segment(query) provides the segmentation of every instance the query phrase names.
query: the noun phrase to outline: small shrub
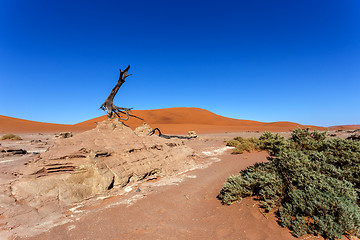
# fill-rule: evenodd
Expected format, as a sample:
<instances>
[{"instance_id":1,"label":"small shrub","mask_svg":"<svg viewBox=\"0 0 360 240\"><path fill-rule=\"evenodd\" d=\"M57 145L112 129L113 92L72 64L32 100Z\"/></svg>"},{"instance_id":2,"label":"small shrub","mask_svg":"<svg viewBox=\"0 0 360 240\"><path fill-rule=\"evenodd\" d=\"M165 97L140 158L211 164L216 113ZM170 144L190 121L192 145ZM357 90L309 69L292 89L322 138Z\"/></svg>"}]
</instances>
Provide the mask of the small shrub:
<instances>
[{"instance_id":1,"label":"small shrub","mask_svg":"<svg viewBox=\"0 0 360 240\"><path fill-rule=\"evenodd\" d=\"M236 148L233 149L233 154L241 154L245 151L249 152L254 150L258 150L257 143L258 143L258 139L255 138L251 138L245 139L241 137L235 137L234 139L230 140L227 142L227 146L231 146Z\"/></svg>"},{"instance_id":2,"label":"small shrub","mask_svg":"<svg viewBox=\"0 0 360 240\"><path fill-rule=\"evenodd\" d=\"M278 214L281 226L289 228L294 236L298 237L308 234L320 235L327 239L340 238L344 235L356 235L360 229L360 196L360 142L332 138L326 141L326 133L315 131L311 132L307 129L295 129L288 141L280 136L265 132L257 142L257 148L269 151L270 155L269 162L248 167L237 175L229 177L218 195L223 204L228 204L240 200L244 197L255 196L261 201L262 207L269 211L275 208Z\"/></svg>"},{"instance_id":3,"label":"small shrub","mask_svg":"<svg viewBox=\"0 0 360 240\"><path fill-rule=\"evenodd\" d=\"M240 142L234 139L227 141L226 144L227 146L236 147L240 144Z\"/></svg>"},{"instance_id":4,"label":"small shrub","mask_svg":"<svg viewBox=\"0 0 360 240\"><path fill-rule=\"evenodd\" d=\"M23 139L19 136L11 133L12 134L6 134L2 136L1 140L21 140Z\"/></svg>"}]
</instances>

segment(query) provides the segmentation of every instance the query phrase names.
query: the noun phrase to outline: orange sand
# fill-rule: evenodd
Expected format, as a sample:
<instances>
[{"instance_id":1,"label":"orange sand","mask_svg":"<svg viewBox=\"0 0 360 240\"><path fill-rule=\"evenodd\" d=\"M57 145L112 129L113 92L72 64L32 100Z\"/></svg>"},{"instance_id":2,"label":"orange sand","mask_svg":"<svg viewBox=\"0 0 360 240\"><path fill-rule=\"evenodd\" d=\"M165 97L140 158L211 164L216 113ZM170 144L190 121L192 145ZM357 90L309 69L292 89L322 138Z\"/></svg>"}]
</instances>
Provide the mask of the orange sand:
<instances>
[{"instance_id":1,"label":"orange sand","mask_svg":"<svg viewBox=\"0 0 360 240\"><path fill-rule=\"evenodd\" d=\"M360 125L340 125L338 126L332 126L328 128L331 130L347 130L360 129Z\"/></svg>"},{"instance_id":2,"label":"orange sand","mask_svg":"<svg viewBox=\"0 0 360 240\"><path fill-rule=\"evenodd\" d=\"M255 121L234 119L221 116L200 108L169 108L167 109L143 110L134 110L133 114L144 119L152 128L159 128L164 134L185 134L189 131L195 131L200 134L209 133L239 132L246 131L267 131L280 132L292 130L299 127L303 128L308 127L312 129L325 130L328 128L308 125L303 125L291 122L279 122L267 123ZM97 122L105 120L107 116L103 116L72 125L45 123L25 120L3 116L0 115L0 133L24 133L47 132L56 132L67 131L82 132L94 128ZM133 129L142 124L141 120L135 118L131 118L125 123ZM350 125L346 126L341 126L331 127L331 130L342 129L353 129L360 128L360 125Z\"/></svg>"},{"instance_id":3,"label":"orange sand","mask_svg":"<svg viewBox=\"0 0 360 240\"><path fill-rule=\"evenodd\" d=\"M71 125L57 124L38 122L20 119L0 115L0 133L34 133L49 132L53 132L70 131L70 129L73 129Z\"/></svg>"}]
</instances>

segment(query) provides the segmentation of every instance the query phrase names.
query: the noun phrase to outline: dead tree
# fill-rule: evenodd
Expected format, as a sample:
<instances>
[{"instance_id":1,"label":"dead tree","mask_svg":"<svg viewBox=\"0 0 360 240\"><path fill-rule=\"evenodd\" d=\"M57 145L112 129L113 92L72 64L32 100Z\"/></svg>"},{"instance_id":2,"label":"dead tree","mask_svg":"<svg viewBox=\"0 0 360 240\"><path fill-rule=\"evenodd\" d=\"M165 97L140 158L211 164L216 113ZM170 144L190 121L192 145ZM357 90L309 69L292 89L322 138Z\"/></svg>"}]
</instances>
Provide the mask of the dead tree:
<instances>
[{"instance_id":1,"label":"dead tree","mask_svg":"<svg viewBox=\"0 0 360 240\"><path fill-rule=\"evenodd\" d=\"M107 114L108 118L112 118L114 114L120 119L125 121L129 119L129 116L135 117L141 119L141 118L135 116L130 114L132 108L128 108L118 107L117 106L113 104L113 100L119 89L124 82L127 77L133 75L127 73L130 68L130 64L123 72L120 68L120 75L117 83L113 89L112 90L108 97L105 101L101 106L100 109L101 109L107 112ZM121 118L119 114L126 114L126 118Z\"/></svg>"},{"instance_id":2,"label":"dead tree","mask_svg":"<svg viewBox=\"0 0 360 240\"><path fill-rule=\"evenodd\" d=\"M159 134L158 136L166 139L176 138L181 139L190 139L198 137L196 136L184 136L172 135L168 135L162 134L159 128L156 128L154 129L146 135L149 136L151 136L156 133L157 130Z\"/></svg>"}]
</instances>

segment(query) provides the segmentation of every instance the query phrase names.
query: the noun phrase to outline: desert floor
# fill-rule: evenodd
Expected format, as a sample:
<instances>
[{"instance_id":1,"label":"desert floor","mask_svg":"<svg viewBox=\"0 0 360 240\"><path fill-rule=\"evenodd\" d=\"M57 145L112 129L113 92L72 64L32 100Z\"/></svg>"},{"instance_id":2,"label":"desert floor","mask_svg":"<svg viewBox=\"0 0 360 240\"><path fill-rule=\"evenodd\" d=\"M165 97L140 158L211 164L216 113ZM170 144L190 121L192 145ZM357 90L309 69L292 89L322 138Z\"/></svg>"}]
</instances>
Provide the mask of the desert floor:
<instances>
[{"instance_id":1,"label":"desert floor","mask_svg":"<svg viewBox=\"0 0 360 240\"><path fill-rule=\"evenodd\" d=\"M197 139L185 140L186 144L195 150L202 161L197 167L174 177L168 177L135 184L124 189L111 189L108 194L91 198L69 207L49 223L37 218L32 219L32 213L23 214L16 218L16 213L12 217L13 228L6 229L7 216L2 215L0 219L2 228L0 237L12 239L295 239L287 229L281 228L278 224L274 213L264 214L259 207L259 202L254 199L248 198L230 206L225 206L216 198L226 178L255 163L266 161L267 153L263 152L255 152L238 155L232 155L231 150L226 147L224 141L236 136L248 137L253 136L260 136L260 132L240 132L242 133L202 134ZM55 134L22 134L23 140L19 141L0 141L3 147L10 146L25 149L31 153L20 157L13 156L0 159L0 177L2 190L4 193L10 182L17 178L22 166L39 152L43 152L47 147L52 145L55 139ZM23 228L22 224L29 221L35 221L32 228ZM4 198L0 201L2 209L8 204ZM319 239L319 237L308 237L301 239ZM285 136L289 136L290 132L280 133ZM50 209L47 214L53 214ZM343 136L349 135L344 131ZM34 139L42 141L33 142Z\"/></svg>"},{"instance_id":2,"label":"desert floor","mask_svg":"<svg viewBox=\"0 0 360 240\"><path fill-rule=\"evenodd\" d=\"M135 183L124 188L112 188L105 194L95 196L69 206L44 205L41 209L31 209L20 201L13 200L11 184L20 178L25 167L56 142L55 132L66 131L73 131L75 135L94 128L100 122L104 120L104 116L73 125L49 124L0 116L0 134L15 132L24 139L19 141L0 140L0 149L23 149L27 151L26 155L0 151L0 239L173 239L295 239L288 230L279 226L274 213L264 214L256 199L247 198L230 206L222 205L217 197L227 177L257 162L267 161L267 152L256 152L233 155L224 142L237 136L248 137L258 137L265 131L277 132L286 137L290 136L289 130L298 127L308 127L323 130L327 128L301 125L287 122L265 123L225 118L202 109L178 108L174 109L139 111L135 113L146 119L151 119L150 126L162 129L165 134L185 134L190 130L196 130L199 138L183 141L185 145L193 149L198 160L196 167L175 176L159 178ZM353 129L359 128L359 125L331 128L327 136L345 138L353 134ZM141 121L128 122L132 129L140 125ZM322 239L319 237L307 236L299 239Z\"/></svg>"}]
</instances>

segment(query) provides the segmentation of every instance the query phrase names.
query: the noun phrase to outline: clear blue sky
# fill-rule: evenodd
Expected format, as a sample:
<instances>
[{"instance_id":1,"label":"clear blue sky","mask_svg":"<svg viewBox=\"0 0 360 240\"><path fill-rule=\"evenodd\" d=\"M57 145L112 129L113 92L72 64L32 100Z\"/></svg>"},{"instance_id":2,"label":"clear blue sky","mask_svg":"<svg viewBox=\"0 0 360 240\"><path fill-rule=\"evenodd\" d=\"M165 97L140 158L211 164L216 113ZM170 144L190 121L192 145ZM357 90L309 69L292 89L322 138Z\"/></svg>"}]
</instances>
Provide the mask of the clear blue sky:
<instances>
[{"instance_id":1,"label":"clear blue sky","mask_svg":"<svg viewBox=\"0 0 360 240\"><path fill-rule=\"evenodd\" d=\"M175 107L199 107L227 117L268 122L277 121L287 121L324 126L360 123L360 0L306 0L296 1L284 0L190 1L186 0L176 1L137 0L131 1L76 1L0 0L0 115L54 123L76 123L105 114L99 108L117 82L119 71L131 63L130 76L120 89L114 101L117 106L139 109L153 109Z\"/></svg>"}]
</instances>

